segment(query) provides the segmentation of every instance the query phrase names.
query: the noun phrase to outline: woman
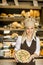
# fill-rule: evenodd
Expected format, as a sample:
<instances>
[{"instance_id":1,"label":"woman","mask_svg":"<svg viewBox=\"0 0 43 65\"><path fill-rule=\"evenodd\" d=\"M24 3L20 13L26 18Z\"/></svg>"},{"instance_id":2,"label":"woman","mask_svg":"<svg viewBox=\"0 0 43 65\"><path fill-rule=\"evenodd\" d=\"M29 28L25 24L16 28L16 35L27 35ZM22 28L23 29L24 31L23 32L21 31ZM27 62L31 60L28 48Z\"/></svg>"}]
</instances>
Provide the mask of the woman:
<instances>
[{"instance_id":1,"label":"woman","mask_svg":"<svg viewBox=\"0 0 43 65\"><path fill-rule=\"evenodd\" d=\"M17 42L15 50L24 49L28 51L28 53L29 51L31 55L29 59L29 62L25 63L17 63L17 65L35 65L34 61L33 63L33 58L39 56L40 50L40 41L38 37L36 35L35 22L36 22L34 18L28 18L24 20L25 28L26 28L22 36L18 36Z\"/></svg>"}]
</instances>

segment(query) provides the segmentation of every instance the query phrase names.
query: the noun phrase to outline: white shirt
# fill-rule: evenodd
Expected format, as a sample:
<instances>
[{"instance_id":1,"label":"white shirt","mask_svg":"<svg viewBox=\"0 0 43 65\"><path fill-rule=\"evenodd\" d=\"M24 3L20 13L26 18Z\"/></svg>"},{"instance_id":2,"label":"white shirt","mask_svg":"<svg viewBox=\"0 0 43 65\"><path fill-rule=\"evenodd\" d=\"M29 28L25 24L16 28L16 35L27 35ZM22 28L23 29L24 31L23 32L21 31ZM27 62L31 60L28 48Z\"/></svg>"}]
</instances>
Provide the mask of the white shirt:
<instances>
[{"instance_id":1,"label":"white shirt","mask_svg":"<svg viewBox=\"0 0 43 65\"><path fill-rule=\"evenodd\" d=\"M34 53L36 53L38 56L40 52L40 41L38 37L36 37L36 49ZM16 42L15 49L15 50L19 50L21 45L22 36L18 36L18 38ZM31 45L32 41L27 41L26 39L26 43L28 46L29 48ZM33 39L35 40L34 37Z\"/></svg>"}]
</instances>

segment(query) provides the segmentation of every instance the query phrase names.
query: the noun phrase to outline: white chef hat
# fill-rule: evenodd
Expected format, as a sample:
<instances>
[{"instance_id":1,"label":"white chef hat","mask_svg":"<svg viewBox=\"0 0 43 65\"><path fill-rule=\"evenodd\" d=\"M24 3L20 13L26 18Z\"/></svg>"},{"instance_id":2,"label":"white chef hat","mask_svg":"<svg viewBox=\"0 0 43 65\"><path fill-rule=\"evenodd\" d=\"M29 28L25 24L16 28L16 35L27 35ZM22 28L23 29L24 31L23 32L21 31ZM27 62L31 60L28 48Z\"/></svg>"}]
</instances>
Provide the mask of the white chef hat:
<instances>
[{"instance_id":1,"label":"white chef hat","mask_svg":"<svg viewBox=\"0 0 43 65\"><path fill-rule=\"evenodd\" d=\"M36 20L33 18L27 18L24 20L24 24L27 29L29 26L34 26L35 27Z\"/></svg>"}]
</instances>

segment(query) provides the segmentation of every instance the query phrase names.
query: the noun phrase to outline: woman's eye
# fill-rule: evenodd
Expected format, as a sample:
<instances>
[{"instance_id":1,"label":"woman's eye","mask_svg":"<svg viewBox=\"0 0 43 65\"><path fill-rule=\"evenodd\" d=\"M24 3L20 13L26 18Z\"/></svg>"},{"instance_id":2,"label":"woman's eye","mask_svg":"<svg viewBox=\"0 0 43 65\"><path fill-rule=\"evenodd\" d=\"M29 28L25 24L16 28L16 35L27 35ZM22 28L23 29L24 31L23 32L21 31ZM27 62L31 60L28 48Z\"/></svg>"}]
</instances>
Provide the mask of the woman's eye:
<instances>
[{"instance_id":1,"label":"woman's eye","mask_svg":"<svg viewBox=\"0 0 43 65\"><path fill-rule=\"evenodd\" d=\"M29 29L28 27L27 30Z\"/></svg>"},{"instance_id":2,"label":"woman's eye","mask_svg":"<svg viewBox=\"0 0 43 65\"><path fill-rule=\"evenodd\" d=\"M33 29L32 27L31 29Z\"/></svg>"},{"instance_id":3,"label":"woman's eye","mask_svg":"<svg viewBox=\"0 0 43 65\"><path fill-rule=\"evenodd\" d=\"M34 29L32 28L27 28L27 30Z\"/></svg>"}]
</instances>

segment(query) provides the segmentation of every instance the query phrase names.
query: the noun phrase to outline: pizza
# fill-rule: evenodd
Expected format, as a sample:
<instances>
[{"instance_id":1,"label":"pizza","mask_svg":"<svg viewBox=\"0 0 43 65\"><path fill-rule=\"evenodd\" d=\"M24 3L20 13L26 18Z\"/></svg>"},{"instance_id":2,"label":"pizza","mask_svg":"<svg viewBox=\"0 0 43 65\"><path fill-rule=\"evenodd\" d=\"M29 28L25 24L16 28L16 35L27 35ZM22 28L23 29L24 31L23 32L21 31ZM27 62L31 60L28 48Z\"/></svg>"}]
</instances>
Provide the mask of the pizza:
<instances>
[{"instance_id":1,"label":"pizza","mask_svg":"<svg viewBox=\"0 0 43 65\"><path fill-rule=\"evenodd\" d=\"M16 57L18 61L24 63L28 62L30 57L30 53L28 51L21 49L23 50L18 50L16 53Z\"/></svg>"}]
</instances>

